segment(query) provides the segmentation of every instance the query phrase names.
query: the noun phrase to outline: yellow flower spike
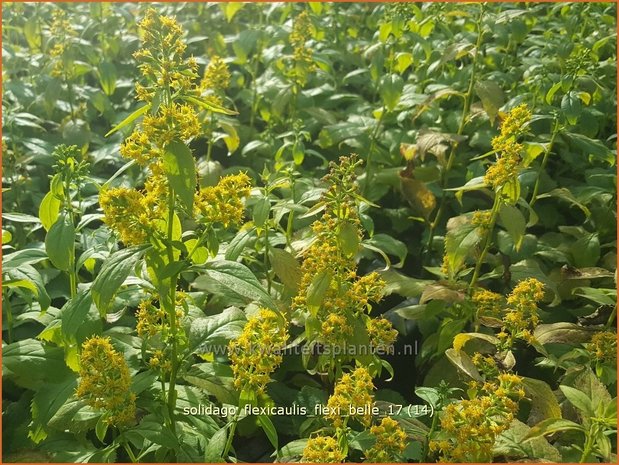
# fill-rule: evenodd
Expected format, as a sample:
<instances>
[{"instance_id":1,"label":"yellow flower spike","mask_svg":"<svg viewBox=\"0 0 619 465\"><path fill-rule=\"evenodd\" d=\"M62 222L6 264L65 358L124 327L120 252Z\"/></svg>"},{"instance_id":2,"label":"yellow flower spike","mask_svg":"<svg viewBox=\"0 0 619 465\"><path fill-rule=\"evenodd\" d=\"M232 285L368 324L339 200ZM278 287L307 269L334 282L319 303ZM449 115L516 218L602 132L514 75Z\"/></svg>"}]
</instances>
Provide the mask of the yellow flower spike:
<instances>
[{"instance_id":1,"label":"yellow flower spike","mask_svg":"<svg viewBox=\"0 0 619 465\"><path fill-rule=\"evenodd\" d=\"M228 88L231 76L227 65L220 56L214 55L206 68L204 76L200 86L204 90L211 90L216 92L220 92Z\"/></svg>"},{"instance_id":2,"label":"yellow flower spike","mask_svg":"<svg viewBox=\"0 0 619 465\"><path fill-rule=\"evenodd\" d=\"M388 320L384 318L369 319L367 323L367 328L371 346L375 348L387 348L393 345L398 335L397 330L394 329L392 323Z\"/></svg>"},{"instance_id":3,"label":"yellow flower spike","mask_svg":"<svg viewBox=\"0 0 619 465\"><path fill-rule=\"evenodd\" d=\"M617 334L610 331L605 331L594 334L589 344L586 344L587 349L598 362L615 362L617 358Z\"/></svg>"},{"instance_id":4,"label":"yellow flower spike","mask_svg":"<svg viewBox=\"0 0 619 465\"><path fill-rule=\"evenodd\" d=\"M80 381L75 394L82 398L92 407L106 411L106 420L109 424L120 427L131 425L135 420L136 409L135 404L135 394L131 392L131 378L127 364L123 356L113 348L109 337L94 336L83 343L80 358Z\"/></svg>"},{"instance_id":5,"label":"yellow flower spike","mask_svg":"<svg viewBox=\"0 0 619 465\"><path fill-rule=\"evenodd\" d=\"M246 173L237 173L239 174L225 176L220 180L216 186L210 186L202 188L194 197L194 209L197 214L202 216L204 220L210 223L221 223L224 227L237 226L242 222L245 208L243 200L249 196L251 189L251 180Z\"/></svg>"},{"instance_id":6,"label":"yellow flower spike","mask_svg":"<svg viewBox=\"0 0 619 465\"><path fill-rule=\"evenodd\" d=\"M366 453L366 461L374 463L386 463L399 461L400 457L407 445L407 435L396 420L386 417L381 420L381 424L370 427L370 432L376 439L375 443Z\"/></svg>"},{"instance_id":7,"label":"yellow flower spike","mask_svg":"<svg viewBox=\"0 0 619 465\"><path fill-rule=\"evenodd\" d=\"M328 400L327 406L330 408L330 412L327 416L333 423L337 427L341 426L345 417L349 416L350 412L350 405L354 408L365 408L369 405L373 405L373 390L375 389L371 376L365 367L358 367L351 373L344 374L336 384L333 393ZM350 415L368 427L371 422L372 418L370 414L364 414L362 415Z\"/></svg>"},{"instance_id":8,"label":"yellow flower spike","mask_svg":"<svg viewBox=\"0 0 619 465\"><path fill-rule=\"evenodd\" d=\"M476 305L478 316L486 316L499 317L501 313L504 301L503 296L497 293L480 288L474 291L471 300Z\"/></svg>"},{"instance_id":9,"label":"yellow flower spike","mask_svg":"<svg viewBox=\"0 0 619 465\"><path fill-rule=\"evenodd\" d=\"M282 361L281 352L288 341L288 323L285 317L271 310L262 308L255 317L250 318L239 338L229 343L229 356L231 361L235 387L239 390L245 390L259 392L263 392L272 374Z\"/></svg>"},{"instance_id":10,"label":"yellow flower spike","mask_svg":"<svg viewBox=\"0 0 619 465\"><path fill-rule=\"evenodd\" d=\"M301 462L306 463L340 463L344 461L346 457L344 453L340 450L337 439L332 436L315 436L308 439L307 443L303 451Z\"/></svg>"}]
</instances>

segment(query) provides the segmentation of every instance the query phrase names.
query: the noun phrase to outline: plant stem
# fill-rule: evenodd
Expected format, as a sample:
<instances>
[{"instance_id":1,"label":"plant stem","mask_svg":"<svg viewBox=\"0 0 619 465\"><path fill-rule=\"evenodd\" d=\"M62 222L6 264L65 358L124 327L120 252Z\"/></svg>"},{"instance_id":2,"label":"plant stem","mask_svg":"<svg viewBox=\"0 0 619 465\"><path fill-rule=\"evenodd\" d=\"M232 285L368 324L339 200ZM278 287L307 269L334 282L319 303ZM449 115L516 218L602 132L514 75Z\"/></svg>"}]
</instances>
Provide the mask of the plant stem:
<instances>
[{"instance_id":1,"label":"plant stem","mask_svg":"<svg viewBox=\"0 0 619 465\"><path fill-rule=\"evenodd\" d=\"M132 450L130 446L126 441L122 441L123 446L129 457L131 459L132 463L137 463L138 461Z\"/></svg>"},{"instance_id":2,"label":"plant stem","mask_svg":"<svg viewBox=\"0 0 619 465\"><path fill-rule=\"evenodd\" d=\"M432 423L430 428L426 436L426 441L424 445L423 450L422 456L424 462L427 462L427 457L429 450L429 443L432 435L436 429L438 425L438 414L436 411L432 419Z\"/></svg>"},{"instance_id":3,"label":"plant stem","mask_svg":"<svg viewBox=\"0 0 619 465\"><path fill-rule=\"evenodd\" d=\"M592 429L594 428L590 426L589 431L587 431L585 444L583 449L583 453L579 461L579 463L585 463L593 448L595 435L594 436Z\"/></svg>"},{"instance_id":4,"label":"plant stem","mask_svg":"<svg viewBox=\"0 0 619 465\"><path fill-rule=\"evenodd\" d=\"M472 97L477 71L477 65L478 57L483 35L482 22L484 11L482 4L479 18L477 22L478 33L475 48L475 54L473 58L470 81L464 99L463 108L459 125L456 135L459 136L463 133L470 111ZM440 185L443 192L438 209L433 221L430 224L430 229L425 250L430 253L434 233L442 217L445 207L447 193L444 190L446 186L448 174L452 168L455 161L455 156L458 145L456 141L452 146L445 168L441 173L440 180Z\"/></svg>"},{"instance_id":5,"label":"plant stem","mask_svg":"<svg viewBox=\"0 0 619 465\"><path fill-rule=\"evenodd\" d=\"M538 192L541 175L545 168L556 137L559 131L559 122L556 118L551 138L547 147L545 151L544 155L539 171L538 171L531 199L529 205L532 207L535 203L537 199Z\"/></svg>"},{"instance_id":6,"label":"plant stem","mask_svg":"<svg viewBox=\"0 0 619 465\"><path fill-rule=\"evenodd\" d=\"M371 179L373 175L372 156L375 149L376 144L376 140L387 110L385 105L383 105L381 110L381 114L378 120L370 139L370 143L367 154L366 161L366 177L364 185L363 194L365 198L368 193L369 187L371 183Z\"/></svg>"},{"instance_id":7,"label":"plant stem","mask_svg":"<svg viewBox=\"0 0 619 465\"><path fill-rule=\"evenodd\" d=\"M224 460L228 457L232 444L233 439L235 432L239 414L240 408L236 410L236 411L230 426L230 430L222 456Z\"/></svg>"},{"instance_id":8,"label":"plant stem","mask_svg":"<svg viewBox=\"0 0 619 465\"><path fill-rule=\"evenodd\" d=\"M168 411L170 418L170 425L174 433L176 432L175 423L176 395L175 385L178 367L177 343L176 298L175 296L178 274L174 274L170 279L169 295L168 299L162 298L162 303L165 303L170 323L170 332L172 336L171 345L171 353L172 363L169 382L167 402L168 404ZM175 205L175 195L174 191L170 186L169 190L168 203L167 245L166 245L169 263L174 262L174 253L172 244L173 236L174 213Z\"/></svg>"},{"instance_id":9,"label":"plant stem","mask_svg":"<svg viewBox=\"0 0 619 465\"><path fill-rule=\"evenodd\" d=\"M469 291L473 290L478 279L482 264L491 244L491 240L493 231L501 204L500 192L495 194L494 204L492 208L490 224L486 233L484 241L484 246L480 255L477 261L474 272L471 282L469 286Z\"/></svg>"}]
</instances>

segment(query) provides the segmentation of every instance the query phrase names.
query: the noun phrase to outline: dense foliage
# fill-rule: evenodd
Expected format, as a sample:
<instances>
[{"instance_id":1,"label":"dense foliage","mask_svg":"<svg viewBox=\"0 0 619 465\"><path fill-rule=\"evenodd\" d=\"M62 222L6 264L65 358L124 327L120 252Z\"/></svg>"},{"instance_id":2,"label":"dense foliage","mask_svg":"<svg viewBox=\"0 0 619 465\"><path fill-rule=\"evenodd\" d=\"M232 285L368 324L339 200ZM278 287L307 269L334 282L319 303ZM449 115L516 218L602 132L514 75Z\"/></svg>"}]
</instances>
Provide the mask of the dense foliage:
<instances>
[{"instance_id":1,"label":"dense foliage","mask_svg":"<svg viewBox=\"0 0 619 465\"><path fill-rule=\"evenodd\" d=\"M616 304L616 5L612 3L259 3L91 4L3 3L2 181L2 263L3 461L78 462L503 462L507 461L616 462Z\"/></svg>"}]
</instances>

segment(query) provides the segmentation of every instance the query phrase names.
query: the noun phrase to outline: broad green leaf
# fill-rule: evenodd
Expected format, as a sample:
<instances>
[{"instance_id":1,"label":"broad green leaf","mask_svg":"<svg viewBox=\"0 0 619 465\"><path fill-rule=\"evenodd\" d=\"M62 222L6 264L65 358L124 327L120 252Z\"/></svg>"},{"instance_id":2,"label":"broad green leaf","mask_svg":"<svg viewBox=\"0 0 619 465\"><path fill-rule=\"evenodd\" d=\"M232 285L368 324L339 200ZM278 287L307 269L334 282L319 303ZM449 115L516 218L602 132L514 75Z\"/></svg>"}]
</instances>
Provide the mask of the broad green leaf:
<instances>
[{"instance_id":1,"label":"broad green leaf","mask_svg":"<svg viewBox=\"0 0 619 465\"><path fill-rule=\"evenodd\" d=\"M51 227L48 232L45 239L45 246L49 259L56 268L63 271L69 271L74 264L75 236L76 236L74 224L70 214L64 212L59 215L56 221Z\"/></svg>"},{"instance_id":2,"label":"broad green leaf","mask_svg":"<svg viewBox=\"0 0 619 465\"><path fill-rule=\"evenodd\" d=\"M241 10L245 5L244 3L240 2L227 2L223 3L220 3L220 7L221 7L225 15L227 22L230 23L237 12Z\"/></svg>"},{"instance_id":3,"label":"broad green leaf","mask_svg":"<svg viewBox=\"0 0 619 465\"><path fill-rule=\"evenodd\" d=\"M342 252L346 256L354 256L358 251L360 242L358 230L356 226L352 223L348 221L344 221L341 225L338 234L337 239Z\"/></svg>"},{"instance_id":4,"label":"broad green leaf","mask_svg":"<svg viewBox=\"0 0 619 465\"><path fill-rule=\"evenodd\" d=\"M2 352L3 375L23 387L36 390L46 383L62 381L72 374L66 366L64 360L64 352L61 348L51 346L41 341L33 339L25 339L4 346Z\"/></svg>"},{"instance_id":5,"label":"broad green leaf","mask_svg":"<svg viewBox=\"0 0 619 465\"><path fill-rule=\"evenodd\" d=\"M273 309L277 309L277 306L271 297L254 275L251 270L244 265L240 263L224 260L215 262L209 263L204 267L204 274L198 277L194 282L194 286L198 289L208 290L212 292L217 292L217 286L221 286L231 292L241 297L247 302L256 301L261 303L267 307Z\"/></svg>"},{"instance_id":6,"label":"broad green leaf","mask_svg":"<svg viewBox=\"0 0 619 465\"><path fill-rule=\"evenodd\" d=\"M107 137L130 124L138 118L148 112L152 104L148 104L136 110L117 125L104 136Z\"/></svg>"},{"instance_id":7,"label":"broad green leaf","mask_svg":"<svg viewBox=\"0 0 619 465\"><path fill-rule=\"evenodd\" d=\"M375 235L363 242L370 244L388 254L397 257L399 261L396 265L392 265L396 268L401 268L408 253L408 249L405 243L387 234L380 233Z\"/></svg>"},{"instance_id":8,"label":"broad green leaf","mask_svg":"<svg viewBox=\"0 0 619 465\"><path fill-rule=\"evenodd\" d=\"M39 209L39 218L42 224L47 232L51 227L57 220L62 203L51 191L46 194L41 202Z\"/></svg>"},{"instance_id":9,"label":"broad green leaf","mask_svg":"<svg viewBox=\"0 0 619 465\"><path fill-rule=\"evenodd\" d=\"M494 124L495 119L498 114L499 109L505 102L505 97L502 89L495 81L477 81L475 84L475 91L482 103L485 112L488 114L491 124Z\"/></svg>"},{"instance_id":10,"label":"broad green leaf","mask_svg":"<svg viewBox=\"0 0 619 465\"><path fill-rule=\"evenodd\" d=\"M526 222L524 216L518 208L514 206L506 204L502 204L499 211L499 217L503 227L505 228L511 237L514 243L516 251L520 249L526 228Z\"/></svg>"},{"instance_id":11,"label":"broad green leaf","mask_svg":"<svg viewBox=\"0 0 619 465\"><path fill-rule=\"evenodd\" d=\"M163 155L163 167L167 177L169 184L181 201L187 212L193 212L193 203L197 182L195 161L192 153L189 147L181 141L173 141L165 147Z\"/></svg>"},{"instance_id":12,"label":"broad green leaf","mask_svg":"<svg viewBox=\"0 0 619 465\"><path fill-rule=\"evenodd\" d=\"M24 249L3 256L2 271L6 271L13 268L18 268L24 265L30 265L35 264L47 259L48 255L44 250L32 248Z\"/></svg>"},{"instance_id":13,"label":"broad green leaf","mask_svg":"<svg viewBox=\"0 0 619 465\"><path fill-rule=\"evenodd\" d=\"M591 399L583 392L579 390L569 386L561 385L559 387L570 403L583 413L587 418L594 415L594 411Z\"/></svg>"},{"instance_id":14,"label":"broad green leaf","mask_svg":"<svg viewBox=\"0 0 619 465\"><path fill-rule=\"evenodd\" d=\"M278 449L278 437L277 432L274 425L270 418L266 415L258 415L258 421L270 442L277 452Z\"/></svg>"},{"instance_id":15,"label":"broad green leaf","mask_svg":"<svg viewBox=\"0 0 619 465\"><path fill-rule=\"evenodd\" d=\"M561 408L557 400L555 395L549 385L545 382L541 380L525 377L523 381L524 388L527 398L531 399L531 410L529 414L528 423L531 424L550 418L561 417Z\"/></svg>"},{"instance_id":16,"label":"broad green leaf","mask_svg":"<svg viewBox=\"0 0 619 465\"><path fill-rule=\"evenodd\" d=\"M223 138L224 142L228 149L228 155L232 154L238 149L240 142L240 138L235 127L227 122L221 121L219 124L226 134Z\"/></svg>"},{"instance_id":17,"label":"broad green leaf","mask_svg":"<svg viewBox=\"0 0 619 465\"><path fill-rule=\"evenodd\" d=\"M60 383L46 383L44 388L37 391L32 400L31 407L32 421L28 435L31 440L37 444L46 438L49 432L49 422L58 411L72 395L74 395L77 384L75 375L69 375L67 379Z\"/></svg>"},{"instance_id":18,"label":"broad green leaf","mask_svg":"<svg viewBox=\"0 0 619 465\"><path fill-rule=\"evenodd\" d=\"M99 77L102 88L106 95L111 96L114 92L116 88L117 73L115 65L111 62L107 61L104 61L99 64L98 73Z\"/></svg>"},{"instance_id":19,"label":"broad green leaf","mask_svg":"<svg viewBox=\"0 0 619 465\"><path fill-rule=\"evenodd\" d=\"M228 428L224 427L219 430L209 439L205 448L204 459L205 463L221 463L225 462L224 458L222 457L225 447L227 441L228 433ZM235 4L233 3L226 3L226 5Z\"/></svg>"},{"instance_id":20,"label":"broad green leaf","mask_svg":"<svg viewBox=\"0 0 619 465\"><path fill-rule=\"evenodd\" d=\"M380 83L380 92L384 105L389 111L393 111L398 103L403 89L404 82L401 76L397 74L389 74L382 77Z\"/></svg>"},{"instance_id":21,"label":"broad green leaf","mask_svg":"<svg viewBox=\"0 0 619 465\"><path fill-rule=\"evenodd\" d=\"M316 274L307 290L306 301L307 306L311 313L315 315L322 303L327 292L330 287L333 277L333 272L328 269L324 269Z\"/></svg>"},{"instance_id":22,"label":"broad green leaf","mask_svg":"<svg viewBox=\"0 0 619 465\"><path fill-rule=\"evenodd\" d=\"M143 245L126 248L112 254L102 267L94 281L91 290L93 300L99 311L102 316L106 314L119 288L134 268L141 257L150 246Z\"/></svg>"},{"instance_id":23,"label":"broad green leaf","mask_svg":"<svg viewBox=\"0 0 619 465\"><path fill-rule=\"evenodd\" d=\"M216 315L198 318L192 321L188 331L188 353L205 353L214 352L214 347L224 345L229 341L238 337L242 331L247 321L244 312L237 308L231 307Z\"/></svg>"},{"instance_id":24,"label":"broad green leaf","mask_svg":"<svg viewBox=\"0 0 619 465\"><path fill-rule=\"evenodd\" d=\"M260 197L254 206L253 211L253 219L255 226L259 227L259 228L263 227L268 219L271 207L270 199L266 197Z\"/></svg>"},{"instance_id":25,"label":"broad green leaf","mask_svg":"<svg viewBox=\"0 0 619 465\"><path fill-rule=\"evenodd\" d=\"M302 275L300 266L296 258L289 252L283 249L277 248L269 248L271 265L276 275L287 288L297 291Z\"/></svg>"}]
</instances>

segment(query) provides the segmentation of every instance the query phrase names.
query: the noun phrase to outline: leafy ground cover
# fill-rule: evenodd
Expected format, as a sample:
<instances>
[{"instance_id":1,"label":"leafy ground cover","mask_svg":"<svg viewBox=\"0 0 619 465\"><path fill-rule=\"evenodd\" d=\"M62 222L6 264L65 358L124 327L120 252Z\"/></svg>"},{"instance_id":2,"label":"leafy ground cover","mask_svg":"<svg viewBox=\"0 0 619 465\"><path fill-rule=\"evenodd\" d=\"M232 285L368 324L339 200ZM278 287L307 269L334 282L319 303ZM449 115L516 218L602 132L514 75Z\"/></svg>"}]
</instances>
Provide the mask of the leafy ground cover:
<instances>
[{"instance_id":1,"label":"leafy ground cover","mask_svg":"<svg viewBox=\"0 0 619 465\"><path fill-rule=\"evenodd\" d=\"M616 462L616 304L616 5L612 3L285 3L90 4L4 3L2 7L3 112L2 131L2 268L3 460L9 462L511 462L515 461Z\"/></svg>"}]
</instances>

